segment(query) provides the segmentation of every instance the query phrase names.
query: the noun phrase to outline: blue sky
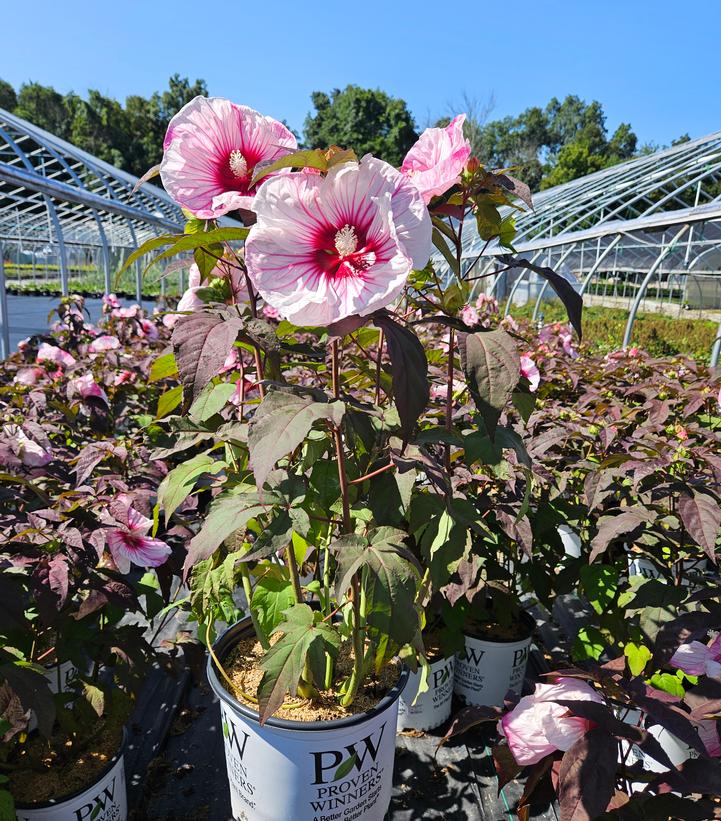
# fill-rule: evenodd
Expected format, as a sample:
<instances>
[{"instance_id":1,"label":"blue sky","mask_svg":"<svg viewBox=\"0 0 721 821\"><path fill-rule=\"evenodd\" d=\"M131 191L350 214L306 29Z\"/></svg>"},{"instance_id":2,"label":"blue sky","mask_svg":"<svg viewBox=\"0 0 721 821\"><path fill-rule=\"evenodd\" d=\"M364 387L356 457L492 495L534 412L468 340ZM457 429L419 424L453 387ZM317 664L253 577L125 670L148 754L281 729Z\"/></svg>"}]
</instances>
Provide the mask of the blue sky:
<instances>
[{"instance_id":1,"label":"blue sky","mask_svg":"<svg viewBox=\"0 0 721 821\"><path fill-rule=\"evenodd\" d=\"M721 69L719 63L721 2L692 0L512 0L506 3L419 0L413 3L370 0L346 4L335 2L283 2L124 0L118 3L78 0L37 0L30 4L14 1L3 8L0 36L0 76L16 86L29 79L84 94L90 86L121 99L132 93L148 94L164 87L171 73L205 78L211 94L225 96L287 121L299 131L310 106L309 93L352 84L380 88L407 101L419 125L459 107L463 92L482 103L494 97L493 119L570 93L603 102L610 131L623 121L631 123L642 142L666 143L685 131L696 137L721 128Z\"/></svg>"}]
</instances>

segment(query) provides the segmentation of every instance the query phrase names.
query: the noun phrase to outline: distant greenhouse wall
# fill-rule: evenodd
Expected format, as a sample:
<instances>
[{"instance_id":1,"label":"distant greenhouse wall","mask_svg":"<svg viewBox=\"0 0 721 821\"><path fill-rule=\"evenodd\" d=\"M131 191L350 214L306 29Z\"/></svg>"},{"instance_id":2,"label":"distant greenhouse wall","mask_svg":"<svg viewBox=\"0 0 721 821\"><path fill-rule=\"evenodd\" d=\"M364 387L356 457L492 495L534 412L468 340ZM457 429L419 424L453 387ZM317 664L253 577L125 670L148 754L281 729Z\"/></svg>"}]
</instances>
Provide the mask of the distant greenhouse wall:
<instances>
[{"instance_id":1,"label":"distant greenhouse wall","mask_svg":"<svg viewBox=\"0 0 721 821\"><path fill-rule=\"evenodd\" d=\"M575 278L586 305L603 305L628 309L628 317L623 343L627 347L632 342L634 319L640 310L687 316L689 311L718 322L721 336L721 131L620 164L534 195L534 209L517 215L516 255ZM534 320L542 314L544 302L555 297L547 284L527 269L504 270L497 257L508 252L493 244L486 249L473 224L463 227L463 257L466 271L472 268L471 276L489 275L478 281L478 288L494 294L510 313L515 305L532 303ZM718 364L721 342L718 338L711 353L712 366Z\"/></svg>"}]
</instances>

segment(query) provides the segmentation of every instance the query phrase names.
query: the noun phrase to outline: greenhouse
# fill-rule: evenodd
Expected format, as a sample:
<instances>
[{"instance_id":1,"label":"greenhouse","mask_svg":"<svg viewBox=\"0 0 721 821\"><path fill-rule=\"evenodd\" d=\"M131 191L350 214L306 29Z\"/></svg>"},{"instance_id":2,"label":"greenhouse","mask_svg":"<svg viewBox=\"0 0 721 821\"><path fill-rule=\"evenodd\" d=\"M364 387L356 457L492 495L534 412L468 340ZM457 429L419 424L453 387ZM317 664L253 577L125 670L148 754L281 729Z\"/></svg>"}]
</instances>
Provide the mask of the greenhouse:
<instances>
[{"instance_id":1,"label":"greenhouse","mask_svg":"<svg viewBox=\"0 0 721 821\"><path fill-rule=\"evenodd\" d=\"M632 341L634 320L639 311L658 312L677 317L686 313L721 321L721 131L641 157L534 195L534 210L519 214L516 221L517 235L513 245L520 256L538 265L547 266L578 281L585 306L602 305L628 309L629 313L623 343L627 347ZM466 272L473 266L472 276L488 275L503 268L497 275L478 279L478 287L506 302L506 312L512 312L514 306L532 303L534 320L542 316L544 303L554 295L545 282L532 271L506 268L497 258L508 252L492 242L487 246L471 224L464 228L463 251ZM721 346L717 340L712 353L712 365L718 363Z\"/></svg>"},{"instance_id":2,"label":"greenhouse","mask_svg":"<svg viewBox=\"0 0 721 821\"><path fill-rule=\"evenodd\" d=\"M6 280L60 281L60 293L68 294L72 278L98 279L96 290L108 293L113 290L112 275L132 251L149 238L178 229L183 222L181 209L158 187L146 184L136 190L138 179L27 122L0 109L0 240ZM137 299L141 297L140 268L135 271L134 291Z\"/></svg>"}]
</instances>

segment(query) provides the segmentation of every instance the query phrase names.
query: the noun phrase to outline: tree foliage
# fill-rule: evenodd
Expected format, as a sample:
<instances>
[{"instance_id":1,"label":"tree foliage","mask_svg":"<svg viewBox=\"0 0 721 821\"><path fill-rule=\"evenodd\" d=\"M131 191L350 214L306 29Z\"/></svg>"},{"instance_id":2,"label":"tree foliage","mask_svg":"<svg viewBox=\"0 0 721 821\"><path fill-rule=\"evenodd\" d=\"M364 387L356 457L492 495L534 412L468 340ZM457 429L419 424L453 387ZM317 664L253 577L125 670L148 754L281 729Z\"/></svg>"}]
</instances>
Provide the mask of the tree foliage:
<instances>
[{"instance_id":1,"label":"tree foliage","mask_svg":"<svg viewBox=\"0 0 721 821\"><path fill-rule=\"evenodd\" d=\"M137 176L141 176L161 159L163 138L170 118L184 105L197 95L207 95L207 87L204 80L199 79L192 83L175 73L169 80L167 91L153 93L149 98L133 95L126 98L125 104L91 89L86 100L73 92L63 95L50 86L45 86L35 82L23 83L17 93L10 84L0 78L0 106L86 151Z\"/></svg>"},{"instance_id":2,"label":"tree foliage","mask_svg":"<svg viewBox=\"0 0 721 821\"><path fill-rule=\"evenodd\" d=\"M405 155L417 138L415 124L404 100L391 97L379 89L366 89L349 84L344 90L334 89L329 95L318 90L310 96L316 113L307 115L304 126L305 138L309 147L340 145L354 150L359 157L369 152L396 166L400 165Z\"/></svg>"}]
</instances>

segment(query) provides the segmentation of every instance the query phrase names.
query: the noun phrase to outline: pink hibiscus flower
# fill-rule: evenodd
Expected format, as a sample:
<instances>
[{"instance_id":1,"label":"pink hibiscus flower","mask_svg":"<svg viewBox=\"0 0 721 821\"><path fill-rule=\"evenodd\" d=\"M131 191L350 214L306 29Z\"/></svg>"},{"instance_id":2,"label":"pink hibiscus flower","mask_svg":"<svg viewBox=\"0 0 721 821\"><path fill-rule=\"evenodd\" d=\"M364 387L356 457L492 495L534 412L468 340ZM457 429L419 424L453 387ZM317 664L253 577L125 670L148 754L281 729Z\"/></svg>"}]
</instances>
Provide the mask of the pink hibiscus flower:
<instances>
[{"instance_id":1,"label":"pink hibiscus flower","mask_svg":"<svg viewBox=\"0 0 721 821\"><path fill-rule=\"evenodd\" d=\"M535 362L528 352L520 356L520 367L521 375L527 379L529 383L529 387L530 391L535 392L539 386L540 382L540 372Z\"/></svg>"},{"instance_id":2,"label":"pink hibiscus flower","mask_svg":"<svg viewBox=\"0 0 721 821\"><path fill-rule=\"evenodd\" d=\"M603 698L589 685L582 681L560 677L554 684L536 684L534 694L521 698L516 706L499 721L498 730L505 738L516 762L521 766L534 764L556 750L565 751L594 726L589 720L571 715L566 707L556 701L591 701L603 704Z\"/></svg>"},{"instance_id":3,"label":"pink hibiscus flower","mask_svg":"<svg viewBox=\"0 0 721 821\"><path fill-rule=\"evenodd\" d=\"M36 358L36 362L52 362L62 367L68 367L73 365L76 361L73 356L60 348L43 342L40 346Z\"/></svg>"},{"instance_id":4,"label":"pink hibiscus flower","mask_svg":"<svg viewBox=\"0 0 721 821\"><path fill-rule=\"evenodd\" d=\"M480 318L478 312L472 305L465 305L461 310L460 315L462 320L466 325L473 326L478 325Z\"/></svg>"},{"instance_id":5,"label":"pink hibiscus flower","mask_svg":"<svg viewBox=\"0 0 721 821\"><path fill-rule=\"evenodd\" d=\"M693 641L689 643L680 645L670 660L670 665L682 670L689 675L706 675L715 678L721 678L721 633L710 644L706 645L698 641Z\"/></svg>"},{"instance_id":6,"label":"pink hibiscus flower","mask_svg":"<svg viewBox=\"0 0 721 821\"><path fill-rule=\"evenodd\" d=\"M116 349L120 347L120 343L116 336L109 335L101 335L92 341L88 347L88 353L98 353Z\"/></svg>"},{"instance_id":7,"label":"pink hibiscus flower","mask_svg":"<svg viewBox=\"0 0 721 821\"><path fill-rule=\"evenodd\" d=\"M265 304L262 309L263 316L267 318L276 320L280 318L280 314L278 310L272 306ZM721 393L719 401L721 405Z\"/></svg>"},{"instance_id":8,"label":"pink hibiscus flower","mask_svg":"<svg viewBox=\"0 0 721 821\"><path fill-rule=\"evenodd\" d=\"M152 341L158 339L159 335L158 327L149 319L140 319L140 335L143 336Z\"/></svg>"},{"instance_id":9,"label":"pink hibiscus flower","mask_svg":"<svg viewBox=\"0 0 721 821\"><path fill-rule=\"evenodd\" d=\"M97 397L107 404L109 404L107 396L101 386L96 383L91 373L87 373L79 377L69 380L68 385L68 392L70 396L77 394L83 399L87 399L91 397Z\"/></svg>"},{"instance_id":10,"label":"pink hibiscus flower","mask_svg":"<svg viewBox=\"0 0 721 821\"><path fill-rule=\"evenodd\" d=\"M183 294L176 307L175 312L166 314L162 320L165 327L169 328L173 328L180 318L183 312L194 312L202 309L205 303L196 293L200 290L200 286L190 286Z\"/></svg>"},{"instance_id":11,"label":"pink hibiscus flower","mask_svg":"<svg viewBox=\"0 0 721 821\"><path fill-rule=\"evenodd\" d=\"M130 505L122 503L115 505L114 514L121 527L111 528L106 531L106 544L120 573L129 573L131 563L143 567L157 567L165 563L172 551L168 544L161 540L146 536L153 524L152 520L147 518Z\"/></svg>"},{"instance_id":12,"label":"pink hibiscus flower","mask_svg":"<svg viewBox=\"0 0 721 821\"><path fill-rule=\"evenodd\" d=\"M124 369L117 374L113 384L116 386L118 386L134 380L135 375L131 370Z\"/></svg>"},{"instance_id":13,"label":"pink hibiscus flower","mask_svg":"<svg viewBox=\"0 0 721 821\"><path fill-rule=\"evenodd\" d=\"M114 318L125 319L131 319L139 316L141 309L138 304L134 304L126 308L117 307L112 309L111 314Z\"/></svg>"},{"instance_id":14,"label":"pink hibiscus flower","mask_svg":"<svg viewBox=\"0 0 721 821\"><path fill-rule=\"evenodd\" d=\"M13 380L13 383L31 386L37 384L38 380L42 378L46 373L43 368L35 366L19 370L16 374Z\"/></svg>"},{"instance_id":15,"label":"pink hibiscus flower","mask_svg":"<svg viewBox=\"0 0 721 821\"><path fill-rule=\"evenodd\" d=\"M114 309L120 308L121 304L115 294L109 294L103 296L102 301L102 308L104 314Z\"/></svg>"},{"instance_id":16,"label":"pink hibiscus flower","mask_svg":"<svg viewBox=\"0 0 721 821\"><path fill-rule=\"evenodd\" d=\"M283 317L299 325L329 325L352 315L365 316L391 303L401 291L411 270L425 266L431 252L431 221L420 195L396 170L381 160L366 155L360 163L350 162L333 166L327 176L293 173L276 177L261 185L254 203L257 220L246 243L246 262L251 280L266 302L277 309Z\"/></svg>"},{"instance_id":17,"label":"pink hibiscus flower","mask_svg":"<svg viewBox=\"0 0 721 821\"><path fill-rule=\"evenodd\" d=\"M467 115L461 114L454 118L446 128L427 128L405 157L400 170L418 189L427 205L434 196L441 195L458 182L461 174L471 154L471 145L463 135L463 124Z\"/></svg>"},{"instance_id":18,"label":"pink hibiscus flower","mask_svg":"<svg viewBox=\"0 0 721 821\"><path fill-rule=\"evenodd\" d=\"M224 98L207 98L198 96L188 103L172 118L166 135L160 173L164 187L177 202L201 219L217 218L232 209L252 207L255 188L251 184L257 165L272 162L297 149L297 141L291 132L279 122L248 107L237 105Z\"/></svg>"},{"instance_id":19,"label":"pink hibiscus flower","mask_svg":"<svg viewBox=\"0 0 721 821\"><path fill-rule=\"evenodd\" d=\"M51 445L46 441L45 446L28 437L24 430L18 425L9 424L4 426L2 431L4 438L9 439L10 451L27 467L41 467L49 463L53 458Z\"/></svg>"}]
</instances>

